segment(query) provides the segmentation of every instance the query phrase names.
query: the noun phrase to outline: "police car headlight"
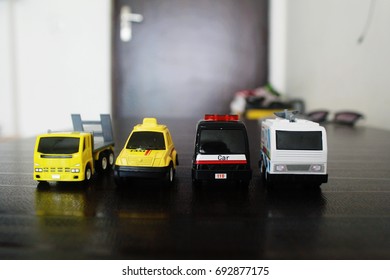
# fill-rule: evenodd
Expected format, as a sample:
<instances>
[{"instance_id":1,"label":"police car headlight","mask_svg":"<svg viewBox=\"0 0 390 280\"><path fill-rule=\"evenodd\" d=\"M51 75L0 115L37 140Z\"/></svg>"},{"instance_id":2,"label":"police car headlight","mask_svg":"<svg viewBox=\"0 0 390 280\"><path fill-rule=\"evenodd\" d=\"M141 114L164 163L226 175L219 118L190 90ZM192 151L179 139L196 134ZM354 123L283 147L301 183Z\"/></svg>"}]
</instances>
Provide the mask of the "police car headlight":
<instances>
[{"instance_id":1,"label":"police car headlight","mask_svg":"<svg viewBox=\"0 0 390 280\"><path fill-rule=\"evenodd\" d=\"M314 164L316 165L311 165L310 170L312 172L319 172L323 171L324 166L320 164Z\"/></svg>"},{"instance_id":2,"label":"police car headlight","mask_svg":"<svg viewBox=\"0 0 390 280\"><path fill-rule=\"evenodd\" d=\"M278 164L274 166L274 171L279 172L283 172L287 171L287 166L285 165Z\"/></svg>"}]
</instances>

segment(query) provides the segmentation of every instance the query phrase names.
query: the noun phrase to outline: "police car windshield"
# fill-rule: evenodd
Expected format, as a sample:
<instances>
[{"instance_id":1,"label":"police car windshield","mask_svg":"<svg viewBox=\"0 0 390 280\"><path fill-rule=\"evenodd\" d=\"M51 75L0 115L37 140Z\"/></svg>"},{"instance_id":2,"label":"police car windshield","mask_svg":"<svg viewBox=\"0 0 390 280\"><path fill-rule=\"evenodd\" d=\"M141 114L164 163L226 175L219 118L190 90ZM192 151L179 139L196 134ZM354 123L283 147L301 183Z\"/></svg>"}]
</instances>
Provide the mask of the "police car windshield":
<instances>
[{"instance_id":1,"label":"police car windshield","mask_svg":"<svg viewBox=\"0 0 390 280\"><path fill-rule=\"evenodd\" d=\"M77 153L79 149L79 143L80 139L79 138L69 137L44 137L40 139L38 147L38 151L39 153L50 154L70 154Z\"/></svg>"},{"instance_id":2,"label":"police car windshield","mask_svg":"<svg viewBox=\"0 0 390 280\"><path fill-rule=\"evenodd\" d=\"M225 129L222 130L218 129L213 130L209 129L205 129L200 132L199 147L199 152L203 154L245 154L246 152L245 138L242 130L232 129L231 130Z\"/></svg>"},{"instance_id":3,"label":"police car windshield","mask_svg":"<svg viewBox=\"0 0 390 280\"><path fill-rule=\"evenodd\" d=\"M276 146L278 150L323 150L322 141L322 131L283 131L279 130L281 131L276 131Z\"/></svg>"},{"instance_id":4,"label":"police car windshield","mask_svg":"<svg viewBox=\"0 0 390 280\"><path fill-rule=\"evenodd\" d=\"M126 147L128 149L154 150L165 150L165 145L163 133L157 132L134 132L131 137Z\"/></svg>"}]
</instances>

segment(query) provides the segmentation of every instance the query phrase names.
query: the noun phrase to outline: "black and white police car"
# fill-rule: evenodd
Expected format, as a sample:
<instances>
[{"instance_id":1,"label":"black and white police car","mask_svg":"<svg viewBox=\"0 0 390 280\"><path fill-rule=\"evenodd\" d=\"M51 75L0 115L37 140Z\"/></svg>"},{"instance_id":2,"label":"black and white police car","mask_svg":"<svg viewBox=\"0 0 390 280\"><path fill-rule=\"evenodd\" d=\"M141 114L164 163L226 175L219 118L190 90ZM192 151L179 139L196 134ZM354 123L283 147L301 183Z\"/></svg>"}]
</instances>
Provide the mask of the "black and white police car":
<instances>
[{"instance_id":1,"label":"black and white police car","mask_svg":"<svg viewBox=\"0 0 390 280\"><path fill-rule=\"evenodd\" d=\"M222 115L206 114L203 120L200 120L197 125L194 154L192 161L192 180L195 185L198 185L205 181L211 182L216 181L231 181L236 182L243 186L248 186L252 176L252 171L250 165L250 156L248 139L246 127L244 123L240 121L238 115Z\"/></svg>"}]
</instances>

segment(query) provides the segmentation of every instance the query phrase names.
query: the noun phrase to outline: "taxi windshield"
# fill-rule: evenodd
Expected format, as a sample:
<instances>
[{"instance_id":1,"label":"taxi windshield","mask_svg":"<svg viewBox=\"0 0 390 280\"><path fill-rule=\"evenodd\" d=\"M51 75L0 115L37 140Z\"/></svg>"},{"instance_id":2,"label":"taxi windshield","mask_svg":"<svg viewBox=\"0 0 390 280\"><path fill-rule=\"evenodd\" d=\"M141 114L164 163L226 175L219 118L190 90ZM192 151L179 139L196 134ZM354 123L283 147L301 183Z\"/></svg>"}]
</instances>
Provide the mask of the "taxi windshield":
<instances>
[{"instance_id":1,"label":"taxi windshield","mask_svg":"<svg viewBox=\"0 0 390 280\"><path fill-rule=\"evenodd\" d=\"M133 132L126 146L127 149L131 149L152 150L165 150L165 144L164 137L163 133L159 132Z\"/></svg>"}]
</instances>

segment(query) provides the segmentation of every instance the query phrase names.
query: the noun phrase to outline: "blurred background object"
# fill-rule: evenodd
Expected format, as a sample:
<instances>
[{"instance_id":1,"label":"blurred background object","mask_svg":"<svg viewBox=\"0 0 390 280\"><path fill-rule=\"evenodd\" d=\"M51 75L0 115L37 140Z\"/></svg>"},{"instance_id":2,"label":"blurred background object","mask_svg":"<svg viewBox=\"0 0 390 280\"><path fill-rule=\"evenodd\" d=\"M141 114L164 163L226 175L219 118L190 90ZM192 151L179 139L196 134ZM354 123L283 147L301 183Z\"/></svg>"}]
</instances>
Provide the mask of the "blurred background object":
<instances>
[{"instance_id":1,"label":"blurred background object","mask_svg":"<svg viewBox=\"0 0 390 280\"><path fill-rule=\"evenodd\" d=\"M305 112L305 108L304 101L299 99L289 99L284 95L276 91L269 83L264 86L251 90L242 90L236 93L233 99L230 104L231 113L240 115L248 119L260 119L272 116L274 112L282 111L285 109L289 109L298 111L303 114Z\"/></svg>"},{"instance_id":2,"label":"blurred background object","mask_svg":"<svg viewBox=\"0 0 390 280\"><path fill-rule=\"evenodd\" d=\"M347 1L322 1L296 0L293 5L289 0L244 0L238 4L234 1L118 0L57 0L22 1L0 0L0 72L0 117L1 137L31 136L50 129L65 129L71 126L67 117L71 112L79 112L89 118L94 118L100 113L110 113L117 118L157 110L158 115L171 115L175 118L201 116L209 111L227 114L233 94L243 89L256 89L270 82L276 92L286 93L286 99L303 99L306 110L325 107L334 113L347 108L364 114L366 125L390 130L390 123L386 122L387 105L390 101L387 91L390 86L388 75L390 71L390 34L386 29L390 24L390 2L369 0ZM142 21L131 22L131 40L122 42L120 34L123 19L133 19L134 16L122 16L120 11L142 16Z\"/></svg>"}]
</instances>

